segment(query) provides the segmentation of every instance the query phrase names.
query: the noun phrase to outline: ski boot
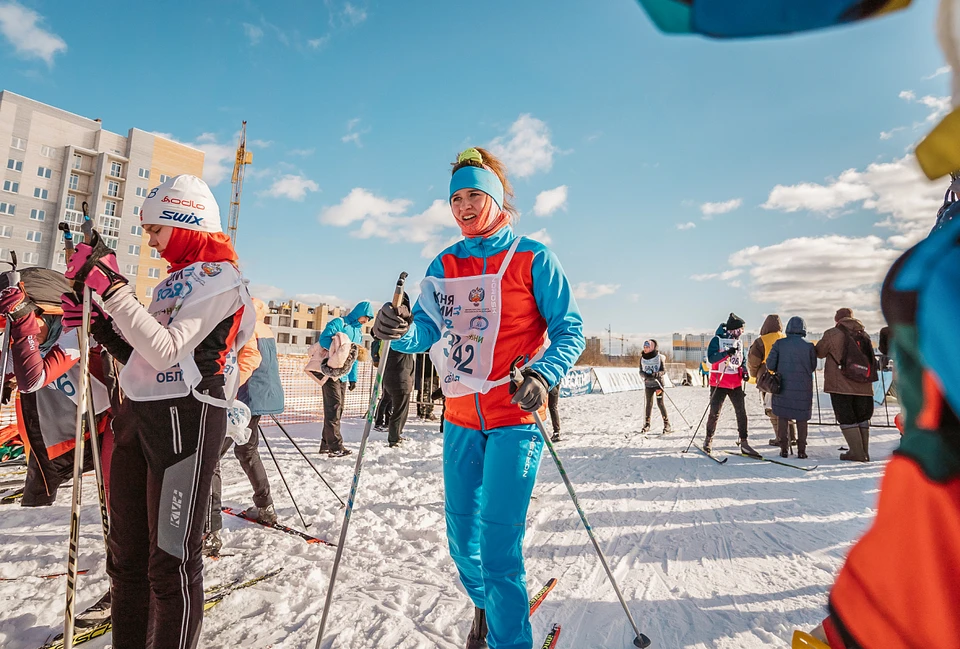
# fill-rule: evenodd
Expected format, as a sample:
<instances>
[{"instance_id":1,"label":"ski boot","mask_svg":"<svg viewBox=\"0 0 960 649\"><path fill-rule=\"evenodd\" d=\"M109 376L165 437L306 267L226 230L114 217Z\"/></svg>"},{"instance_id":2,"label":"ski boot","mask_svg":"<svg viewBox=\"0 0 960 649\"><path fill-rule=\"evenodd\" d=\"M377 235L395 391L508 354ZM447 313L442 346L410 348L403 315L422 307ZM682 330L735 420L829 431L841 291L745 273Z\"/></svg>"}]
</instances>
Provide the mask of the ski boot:
<instances>
[{"instance_id":1,"label":"ski boot","mask_svg":"<svg viewBox=\"0 0 960 649\"><path fill-rule=\"evenodd\" d=\"M278 519L274 506L272 503L264 507L253 506L248 508L244 512L245 517L255 520L259 523L265 525L270 526L276 523Z\"/></svg>"},{"instance_id":2,"label":"ski boot","mask_svg":"<svg viewBox=\"0 0 960 649\"><path fill-rule=\"evenodd\" d=\"M773 438L769 440L768 441L768 445L771 446L779 447L780 443L779 438Z\"/></svg>"},{"instance_id":3,"label":"ski boot","mask_svg":"<svg viewBox=\"0 0 960 649\"><path fill-rule=\"evenodd\" d=\"M95 626L109 620L111 607L111 593L109 588L106 593L94 604L75 616L75 627L79 629Z\"/></svg>"},{"instance_id":4,"label":"ski boot","mask_svg":"<svg viewBox=\"0 0 960 649\"><path fill-rule=\"evenodd\" d=\"M759 458L763 457L747 443L747 438L740 438L738 442L740 449L741 453L752 457Z\"/></svg>"},{"instance_id":5,"label":"ski boot","mask_svg":"<svg viewBox=\"0 0 960 649\"><path fill-rule=\"evenodd\" d=\"M650 420L648 418L645 423L643 427L640 432L643 434L650 432L651 428Z\"/></svg>"},{"instance_id":6,"label":"ski boot","mask_svg":"<svg viewBox=\"0 0 960 649\"><path fill-rule=\"evenodd\" d=\"M668 420L664 420L664 425L662 433L663 434L665 435L670 433L673 432L672 426Z\"/></svg>"},{"instance_id":7,"label":"ski boot","mask_svg":"<svg viewBox=\"0 0 960 649\"><path fill-rule=\"evenodd\" d=\"M713 435L706 435L702 448L707 454L711 454L712 450Z\"/></svg>"},{"instance_id":8,"label":"ski boot","mask_svg":"<svg viewBox=\"0 0 960 649\"><path fill-rule=\"evenodd\" d=\"M345 447L342 447L336 450L331 450L328 455L328 456L332 458L337 457L344 457L349 455L353 452L351 450Z\"/></svg>"},{"instance_id":9,"label":"ski boot","mask_svg":"<svg viewBox=\"0 0 960 649\"><path fill-rule=\"evenodd\" d=\"M222 547L222 541L219 530L206 533L202 540L202 545L201 552L204 557L217 558Z\"/></svg>"},{"instance_id":10,"label":"ski boot","mask_svg":"<svg viewBox=\"0 0 960 649\"><path fill-rule=\"evenodd\" d=\"M406 438L401 436L397 441L391 441L387 444L390 448L394 448L400 446L405 440L406 442Z\"/></svg>"},{"instance_id":11,"label":"ski boot","mask_svg":"<svg viewBox=\"0 0 960 649\"><path fill-rule=\"evenodd\" d=\"M488 645L486 639L488 629L487 628L485 609L475 608L475 616L472 627L467 638L466 649L485 649Z\"/></svg>"}]
</instances>

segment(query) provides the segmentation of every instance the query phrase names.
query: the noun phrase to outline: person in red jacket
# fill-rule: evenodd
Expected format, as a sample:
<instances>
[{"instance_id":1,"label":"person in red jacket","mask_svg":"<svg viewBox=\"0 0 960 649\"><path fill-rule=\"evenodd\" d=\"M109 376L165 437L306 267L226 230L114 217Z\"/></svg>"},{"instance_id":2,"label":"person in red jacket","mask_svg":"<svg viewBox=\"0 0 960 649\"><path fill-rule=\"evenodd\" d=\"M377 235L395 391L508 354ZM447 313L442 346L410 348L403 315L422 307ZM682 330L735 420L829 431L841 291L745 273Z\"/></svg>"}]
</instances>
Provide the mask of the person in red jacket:
<instances>
[{"instance_id":1,"label":"person in red jacket","mask_svg":"<svg viewBox=\"0 0 960 649\"><path fill-rule=\"evenodd\" d=\"M738 444L742 453L754 456L760 456L747 442L748 435L747 420L742 383L749 379L741 337L746 322L731 312L727 321L719 326L714 337L709 344L707 356L711 366L710 374L711 396L704 445L704 451L710 453L724 399L729 398L734 408L737 420L739 436Z\"/></svg>"}]
</instances>

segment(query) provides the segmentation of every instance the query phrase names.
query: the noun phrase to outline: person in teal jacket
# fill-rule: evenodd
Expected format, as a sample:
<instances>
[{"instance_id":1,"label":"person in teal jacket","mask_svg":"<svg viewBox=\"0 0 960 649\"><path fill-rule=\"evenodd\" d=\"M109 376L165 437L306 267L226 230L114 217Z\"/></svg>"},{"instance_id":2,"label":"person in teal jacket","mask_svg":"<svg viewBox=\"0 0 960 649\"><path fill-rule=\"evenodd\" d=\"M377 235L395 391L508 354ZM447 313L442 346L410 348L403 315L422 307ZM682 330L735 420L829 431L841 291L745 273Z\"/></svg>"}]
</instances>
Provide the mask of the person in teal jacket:
<instances>
[{"instance_id":1,"label":"person in teal jacket","mask_svg":"<svg viewBox=\"0 0 960 649\"><path fill-rule=\"evenodd\" d=\"M340 424L347 388L351 391L356 388L358 376L358 364L355 360L350 370L339 379L328 378L324 383L322 389L322 396L324 407L324 421L320 453L327 453L332 457L340 457L348 455L352 452L344 446L340 430ZM333 338L337 333L344 333L355 344L362 346L363 326L373 318L374 313L370 301L362 301L357 304L345 318L339 317L330 321L321 334L318 342L322 348L329 349Z\"/></svg>"}]
</instances>

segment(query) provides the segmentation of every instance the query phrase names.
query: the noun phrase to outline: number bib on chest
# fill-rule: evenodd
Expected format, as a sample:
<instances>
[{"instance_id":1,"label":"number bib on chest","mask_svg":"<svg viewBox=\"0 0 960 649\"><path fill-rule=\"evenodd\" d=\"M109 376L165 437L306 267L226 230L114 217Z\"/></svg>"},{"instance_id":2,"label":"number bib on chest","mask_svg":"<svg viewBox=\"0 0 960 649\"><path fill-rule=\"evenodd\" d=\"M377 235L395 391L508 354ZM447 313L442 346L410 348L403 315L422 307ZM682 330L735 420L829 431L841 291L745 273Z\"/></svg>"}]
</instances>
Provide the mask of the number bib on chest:
<instances>
[{"instance_id":1,"label":"number bib on chest","mask_svg":"<svg viewBox=\"0 0 960 649\"><path fill-rule=\"evenodd\" d=\"M744 357L742 347L740 347L737 352L729 356L720 363L716 371L726 374L738 374L743 363ZM719 338L719 347L720 351L725 351L733 347L737 346L738 339L729 339Z\"/></svg>"},{"instance_id":2,"label":"number bib on chest","mask_svg":"<svg viewBox=\"0 0 960 649\"><path fill-rule=\"evenodd\" d=\"M511 246L498 273L456 278L427 277L421 283L421 305L440 330L441 338L430 350L431 359L439 374L444 395L450 397L487 392L494 387L509 381L509 376L491 380L493 358L501 323L502 307L501 287L503 276L521 240L519 236Z\"/></svg>"}]
</instances>

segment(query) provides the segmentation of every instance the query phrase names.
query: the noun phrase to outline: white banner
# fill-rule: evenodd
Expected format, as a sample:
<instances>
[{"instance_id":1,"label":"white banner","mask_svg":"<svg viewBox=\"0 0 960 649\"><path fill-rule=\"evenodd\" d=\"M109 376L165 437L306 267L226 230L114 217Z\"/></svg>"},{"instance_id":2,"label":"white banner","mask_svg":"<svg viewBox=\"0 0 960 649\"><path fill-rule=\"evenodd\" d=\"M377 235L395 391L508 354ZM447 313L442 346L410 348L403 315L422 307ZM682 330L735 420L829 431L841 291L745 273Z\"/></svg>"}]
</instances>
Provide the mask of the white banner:
<instances>
[{"instance_id":1,"label":"white banner","mask_svg":"<svg viewBox=\"0 0 960 649\"><path fill-rule=\"evenodd\" d=\"M596 386L599 386L599 391L605 394L643 389L644 385L638 368L624 368L594 367L593 371L596 378Z\"/></svg>"}]
</instances>

